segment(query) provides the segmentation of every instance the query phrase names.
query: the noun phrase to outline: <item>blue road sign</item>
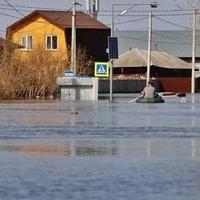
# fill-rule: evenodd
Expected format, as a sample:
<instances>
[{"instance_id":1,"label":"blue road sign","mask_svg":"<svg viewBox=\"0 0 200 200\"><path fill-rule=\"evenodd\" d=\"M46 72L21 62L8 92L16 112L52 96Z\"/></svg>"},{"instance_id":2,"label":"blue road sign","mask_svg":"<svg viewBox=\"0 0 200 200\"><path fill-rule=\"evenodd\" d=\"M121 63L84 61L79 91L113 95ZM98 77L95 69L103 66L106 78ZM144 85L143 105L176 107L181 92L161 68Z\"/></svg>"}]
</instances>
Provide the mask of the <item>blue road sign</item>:
<instances>
[{"instance_id":1,"label":"blue road sign","mask_svg":"<svg viewBox=\"0 0 200 200\"><path fill-rule=\"evenodd\" d=\"M98 77L108 77L109 75L109 63L107 62L96 62L95 65L95 76Z\"/></svg>"}]
</instances>

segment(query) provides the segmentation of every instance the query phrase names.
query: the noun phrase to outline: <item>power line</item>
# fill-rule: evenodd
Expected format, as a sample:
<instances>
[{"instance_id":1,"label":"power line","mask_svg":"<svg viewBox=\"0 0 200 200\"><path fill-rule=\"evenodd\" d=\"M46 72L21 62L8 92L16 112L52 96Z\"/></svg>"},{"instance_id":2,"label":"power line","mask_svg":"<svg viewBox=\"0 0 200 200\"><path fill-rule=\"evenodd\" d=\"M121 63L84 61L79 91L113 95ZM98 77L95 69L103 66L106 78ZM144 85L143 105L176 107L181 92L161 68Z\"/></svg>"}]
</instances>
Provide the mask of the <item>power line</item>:
<instances>
[{"instance_id":1,"label":"power line","mask_svg":"<svg viewBox=\"0 0 200 200\"><path fill-rule=\"evenodd\" d=\"M0 10L4 10L13 11L13 8L3 7L0 6ZM32 10L19 9L18 10L18 11L29 12Z\"/></svg>"},{"instance_id":2,"label":"power line","mask_svg":"<svg viewBox=\"0 0 200 200\"><path fill-rule=\"evenodd\" d=\"M160 12L188 12L188 11L192 12L194 10L192 9L180 9L182 10L178 9L169 9L171 10L167 9L158 9L151 11L153 10L147 9L143 9L141 10L130 10L129 13L133 13L144 12L151 12L155 13ZM110 14L111 10L101 10L98 12L109 12ZM123 11L122 9L118 10L115 10L115 12L119 13ZM199 9L197 8L196 8L197 10Z\"/></svg>"},{"instance_id":3,"label":"power line","mask_svg":"<svg viewBox=\"0 0 200 200\"><path fill-rule=\"evenodd\" d=\"M191 44L192 43L182 42L183 41L177 42L177 41L176 39L175 43L173 39L172 39L173 41L169 42L171 41L166 41L160 40L156 38L153 38L153 41L155 41L159 43L160 44L176 45L180 45L187 46L185 45L190 46ZM145 42L145 43L149 40L145 39L140 39L136 37L118 36L120 35L116 36L119 38L130 40L134 40L136 41ZM152 33L155 34L155 32ZM198 43L197 45L199 46ZM170 39L169 37L168 39Z\"/></svg>"},{"instance_id":4,"label":"power line","mask_svg":"<svg viewBox=\"0 0 200 200\"><path fill-rule=\"evenodd\" d=\"M191 1L187 0L186 1L193 9L193 5L189 2Z\"/></svg>"},{"instance_id":5,"label":"power line","mask_svg":"<svg viewBox=\"0 0 200 200\"><path fill-rule=\"evenodd\" d=\"M58 9L54 8L40 7L31 7L21 6L17 6L21 8L16 10L20 11L25 12L31 12L35 10L44 10L59 11L64 11L67 9ZM7 7L1 5L3 4L0 4L0 5L0 9L3 10L12 10L10 11L14 10L13 8L9 6L10 7L6 6ZM83 9L82 11L84 11Z\"/></svg>"},{"instance_id":6,"label":"power line","mask_svg":"<svg viewBox=\"0 0 200 200\"><path fill-rule=\"evenodd\" d=\"M45 25L38 28L33 29L26 32L30 32L41 29L51 24L51 22L45 22L36 20L35 22L39 23L43 23ZM53 22L56 22L66 14L66 12L69 12L71 10L73 6L72 6L60 16L54 19Z\"/></svg>"},{"instance_id":7,"label":"power line","mask_svg":"<svg viewBox=\"0 0 200 200\"><path fill-rule=\"evenodd\" d=\"M192 37L190 33L190 36L187 34L192 32L192 30L186 31L182 32L184 31L179 31L175 30L177 31L167 31L165 32L157 31L154 33L162 36L165 36L166 38L166 35L170 35L173 36L173 38L177 37L178 35L178 38L183 37L188 37L186 38L191 37ZM170 36L168 37L172 38Z\"/></svg>"},{"instance_id":8,"label":"power line","mask_svg":"<svg viewBox=\"0 0 200 200\"><path fill-rule=\"evenodd\" d=\"M13 15L7 14L0 12L0 16L1 15L13 18L17 19L21 19L21 17L18 17Z\"/></svg>"},{"instance_id":9,"label":"power line","mask_svg":"<svg viewBox=\"0 0 200 200\"><path fill-rule=\"evenodd\" d=\"M163 17L168 16L168 17L172 16L191 16L192 14L191 10L192 11L194 9L184 9L180 10L174 9L170 10L169 9L165 10L156 10L153 12L157 13L152 16L156 18L158 18L157 19L172 25L186 29L191 29L182 25L177 24L173 22L168 21L164 19L159 18L159 17ZM138 19L128 20L126 21L116 22L116 24L123 24L140 21L146 19L148 15L146 14L128 14L125 16L122 17L141 17ZM41 7L20 6L16 5L11 5L7 0L3 0L8 4L0 4L0 6L9 7L10 7L11 10L14 10L24 16L23 14L18 11L27 11L28 13L28 10L23 10L17 9L14 7L25 8L37 8L41 9ZM20 19L19 17L4 13L1 13L0 11L0 15L3 15L9 17ZM133 13L149 12L147 11L141 10L137 10L135 11L130 11L128 12ZM110 15L105 14L101 14L98 16L105 17L112 16L109 14ZM46 22L36 21L39 23L45 23L45 27L46 26L50 23L47 24ZM109 10L103 10L99 12L112 12ZM58 18L54 20L55 22L63 16L59 16ZM189 11L191 12L191 13L185 13ZM50 8L46 8L44 9L48 9ZM53 10L52 8L49 9ZM7 8L5 9L10 9L8 8ZM71 10L71 9L72 8L68 9ZM39 29L38 27L37 29ZM36 30L35 28L34 30ZM31 31L33 31L32 29ZM161 13L162 12L164 13ZM159 13L161 14L158 14Z\"/></svg>"},{"instance_id":10,"label":"power line","mask_svg":"<svg viewBox=\"0 0 200 200\"><path fill-rule=\"evenodd\" d=\"M175 41L174 43L180 44L179 43L176 43L179 41L181 45L182 43L186 44L190 44L191 46L191 43L185 43L185 41L186 35L185 38L182 38L184 40L180 40L182 36L184 35L182 34L180 34L180 33L176 31L175 33L169 32L171 33L167 32L168 33L155 31L154 30L153 34L156 35L160 36L164 38L168 38L167 39ZM187 39L190 38L188 39L192 40L192 35L188 36L187 34ZM170 37L169 34L172 35L174 35Z\"/></svg>"},{"instance_id":11,"label":"power line","mask_svg":"<svg viewBox=\"0 0 200 200\"><path fill-rule=\"evenodd\" d=\"M174 13L172 14L152 14L155 16L173 16L171 17L176 16L192 16L192 13L181 13L183 14L179 13L181 14L177 13L176 14ZM128 14L122 17L141 17L148 16L149 13L145 13L147 14ZM98 16L106 17L110 17L113 15L109 14L100 14Z\"/></svg>"},{"instance_id":12,"label":"power line","mask_svg":"<svg viewBox=\"0 0 200 200\"><path fill-rule=\"evenodd\" d=\"M9 0L3 0L12 8L14 8L12 9L16 11L16 12L24 17L24 14L23 14L19 11L11 4L7 1Z\"/></svg>"},{"instance_id":13,"label":"power line","mask_svg":"<svg viewBox=\"0 0 200 200\"><path fill-rule=\"evenodd\" d=\"M175 2L179 9L184 10L181 5L176 1L178 0L175 0Z\"/></svg>"},{"instance_id":14,"label":"power line","mask_svg":"<svg viewBox=\"0 0 200 200\"><path fill-rule=\"evenodd\" d=\"M10 4L14 9L19 8L27 8L32 10L33 9L38 9L42 10L40 9L51 10L62 10L62 11L65 9L58 9L47 7L40 7L28 6L12 5ZM182 9L157 9L153 11L154 13L159 12L181 12L188 11L192 12L193 9L186 9L180 8ZM133 10L131 11L130 9L129 13L134 12L134 13L137 12L152 12L152 10L148 9L144 10L144 9L140 10ZM111 10L104 10L102 9L98 12L107 12L111 13ZM8 7L8 5L6 4L0 4L0 6L5 7L5 6ZM123 10L115 10L115 12L120 12ZM84 10L79 10L82 11L86 11ZM18 11L21 9L17 9ZM196 9L198 9L197 7ZM22 9L21 11L23 11Z\"/></svg>"},{"instance_id":15,"label":"power line","mask_svg":"<svg viewBox=\"0 0 200 200\"><path fill-rule=\"evenodd\" d=\"M192 10L194 9L188 9L180 10L175 9L171 10L154 10L153 14L154 13L158 13L162 12L167 14L156 14L156 16L181 16L192 15ZM45 8L38 7L20 6L14 5L16 6L9 4L6 6L10 5L11 9L7 8L6 9L13 10L17 11L19 13L23 16L24 16L20 11L26 12L30 12L32 10L25 10L17 9L14 7L26 8L30 8L45 9L49 9L57 11L64 11L61 9L57 10L59 9ZM123 17L143 17L148 15L146 14L136 14L138 15L127 14L127 15ZM148 13L151 11L149 10L137 10L133 11L129 11L129 13ZM112 14L99 14L99 16L106 17L110 17L111 15ZM109 13L112 11L110 10L101 10L100 13L109 12ZM5 7L0 8L5 10ZM0 6L4 5L5 6L4 4L0 4ZM83 11L85 10L81 10L79 11ZM116 11L119 12L121 11ZM8 0L4 0L6 1ZM184 14L183 12L184 10ZM183 13L180 13L181 12Z\"/></svg>"},{"instance_id":16,"label":"power line","mask_svg":"<svg viewBox=\"0 0 200 200\"><path fill-rule=\"evenodd\" d=\"M36 20L35 22L40 23L45 25L43 26L42 26L38 28L38 27L34 29L27 31L30 32L40 29L44 28L44 27L49 25L50 23L51 25L51 22L47 22L41 21ZM68 10L63 13L64 14L60 16L53 20L55 22L56 22L66 14L66 12L68 12L72 9L72 5ZM20 17L15 16L3 13L0 12L0 15L2 15L14 18L21 19ZM131 20L133 21L137 21L141 19L136 19L138 20ZM90 26L89 24L88 27L89 25L92 29L93 25ZM66 24L62 24L60 25L64 25Z\"/></svg>"},{"instance_id":17,"label":"power line","mask_svg":"<svg viewBox=\"0 0 200 200\"><path fill-rule=\"evenodd\" d=\"M125 21L117 22L114 24L122 24L134 22L141 21L148 18L147 17L146 15L145 17L133 20Z\"/></svg>"},{"instance_id":18,"label":"power line","mask_svg":"<svg viewBox=\"0 0 200 200\"><path fill-rule=\"evenodd\" d=\"M177 24L173 22L159 18L159 17L154 16L154 18L155 18L159 20L167 23L172 25L186 29L186 30L190 30L190 28L179 24Z\"/></svg>"},{"instance_id":19,"label":"power line","mask_svg":"<svg viewBox=\"0 0 200 200\"><path fill-rule=\"evenodd\" d=\"M35 9L43 9L48 10L46 9L51 10L57 10L55 8L45 7L41 7L27 6L16 5L12 5L13 7L18 8L23 8L32 9L30 10ZM8 7L8 4L0 4L0 6L5 7L5 6Z\"/></svg>"}]
</instances>

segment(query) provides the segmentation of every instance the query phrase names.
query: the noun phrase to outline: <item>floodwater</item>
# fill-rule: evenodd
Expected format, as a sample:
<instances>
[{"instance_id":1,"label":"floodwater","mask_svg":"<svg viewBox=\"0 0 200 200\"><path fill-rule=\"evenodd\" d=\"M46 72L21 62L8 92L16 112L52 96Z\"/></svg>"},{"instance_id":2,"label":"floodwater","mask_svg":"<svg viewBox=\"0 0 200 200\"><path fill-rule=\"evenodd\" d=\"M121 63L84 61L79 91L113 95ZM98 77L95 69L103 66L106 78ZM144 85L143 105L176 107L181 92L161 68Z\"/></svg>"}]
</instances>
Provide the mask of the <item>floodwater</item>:
<instances>
[{"instance_id":1,"label":"floodwater","mask_svg":"<svg viewBox=\"0 0 200 200\"><path fill-rule=\"evenodd\" d=\"M191 96L187 95L186 99L178 97L165 97L165 104L145 104L129 103L130 99L116 99L111 103L105 99L95 102L86 101L64 102L60 101L32 102L0 102L0 200L114 200L200 200L200 95Z\"/></svg>"}]
</instances>

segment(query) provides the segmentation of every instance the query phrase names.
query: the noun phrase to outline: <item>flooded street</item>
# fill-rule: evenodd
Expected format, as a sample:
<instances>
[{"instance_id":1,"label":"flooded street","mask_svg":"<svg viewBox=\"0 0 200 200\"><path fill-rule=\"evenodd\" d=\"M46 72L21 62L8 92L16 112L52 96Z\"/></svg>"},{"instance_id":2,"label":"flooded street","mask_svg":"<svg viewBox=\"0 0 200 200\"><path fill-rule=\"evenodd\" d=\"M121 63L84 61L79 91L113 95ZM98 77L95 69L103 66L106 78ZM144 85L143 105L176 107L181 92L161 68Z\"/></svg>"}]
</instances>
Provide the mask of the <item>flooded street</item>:
<instances>
[{"instance_id":1,"label":"flooded street","mask_svg":"<svg viewBox=\"0 0 200 200\"><path fill-rule=\"evenodd\" d=\"M200 196L200 101L200 95L191 96L187 95L186 99L178 97L165 97L165 104L145 104L129 103L130 99L115 99L113 104L106 100L100 100L96 102L85 101L77 102L48 101L42 102L1 102L0 108L0 199L5 200L25 199L32 200L109 200L133 200L199 200Z\"/></svg>"}]
</instances>

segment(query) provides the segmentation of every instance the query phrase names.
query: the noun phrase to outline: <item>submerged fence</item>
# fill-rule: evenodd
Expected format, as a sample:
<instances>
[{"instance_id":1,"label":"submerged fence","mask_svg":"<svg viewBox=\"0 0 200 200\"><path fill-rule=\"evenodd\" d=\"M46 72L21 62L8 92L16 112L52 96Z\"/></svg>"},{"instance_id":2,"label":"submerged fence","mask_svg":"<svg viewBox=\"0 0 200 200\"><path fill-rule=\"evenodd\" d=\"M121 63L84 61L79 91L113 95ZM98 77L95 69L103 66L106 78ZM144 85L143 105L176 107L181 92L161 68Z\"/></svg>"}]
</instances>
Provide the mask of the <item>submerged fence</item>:
<instances>
[{"instance_id":1,"label":"submerged fence","mask_svg":"<svg viewBox=\"0 0 200 200\"><path fill-rule=\"evenodd\" d=\"M178 77L168 77L166 78L162 77L164 78L159 78L155 80L154 81L154 88L155 86L157 92L183 92L190 93L191 91L191 78L185 77L180 78ZM142 91L146 84L146 80L113 80L113 93L139 93ZM99 93L109 93L110 83L109 79L99 79L99 85L98 87ZM200 92L200 78L196 78L195 91L196 92Z\"/></svg>"},{"instance_id":2,"label":"submerged fence","mask_svg":"<svg viewBox=\"0 0 200 200\"><path fill-rule=\"evenodd\" d=\"M144 80L113 80L113 93L137 93L141 92L144 87L146 83L146 81ZM109 84L110 84L109 80L104 79L100 79L99 82L99 93L109 93Z\"/></svg>"}]
</instances>

